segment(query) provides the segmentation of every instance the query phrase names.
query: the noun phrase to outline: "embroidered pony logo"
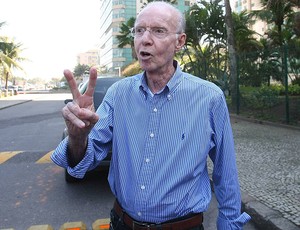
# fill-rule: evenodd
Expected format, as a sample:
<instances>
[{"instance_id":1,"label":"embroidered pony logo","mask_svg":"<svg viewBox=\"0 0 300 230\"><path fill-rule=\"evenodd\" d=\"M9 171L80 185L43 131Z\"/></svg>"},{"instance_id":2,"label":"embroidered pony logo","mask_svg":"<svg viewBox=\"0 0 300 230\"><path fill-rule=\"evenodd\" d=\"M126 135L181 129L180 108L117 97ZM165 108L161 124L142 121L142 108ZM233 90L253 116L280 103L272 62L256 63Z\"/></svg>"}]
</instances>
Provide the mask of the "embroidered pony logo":
<instances>
[{"instance_id":1,"label":"embroidered pony logo","mask_svg":"<svg viewBox=\"0 0 300 230\"><path fill-rule=\"evenodd\" d=\"M185 138L185 133L183 133L181 137L182 140L186 139Z\"/></svg>"}]
</instances>

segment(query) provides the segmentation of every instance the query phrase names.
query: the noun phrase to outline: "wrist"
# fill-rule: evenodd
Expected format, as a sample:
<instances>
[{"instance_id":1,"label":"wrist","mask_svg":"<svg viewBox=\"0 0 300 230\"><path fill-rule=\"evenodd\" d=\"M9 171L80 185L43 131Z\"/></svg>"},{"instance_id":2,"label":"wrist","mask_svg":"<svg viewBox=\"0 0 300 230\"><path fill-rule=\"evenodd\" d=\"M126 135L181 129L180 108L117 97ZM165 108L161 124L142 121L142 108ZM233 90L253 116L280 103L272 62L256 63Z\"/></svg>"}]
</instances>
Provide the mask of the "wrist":
<instances>
[{"instance_id":1,"label":"wrist","mask_svg":"<svg viewBox=\"0 0 300 230\"><path fill-rule=\"evenodd\" d=\"M70 136L68 138L68 146L67 150L68 162L71 167L73 167L77 165L84 157L86 151L87 145L87 137L79 137L77 136L74 138Z\"/></svg>"}]
</instances>

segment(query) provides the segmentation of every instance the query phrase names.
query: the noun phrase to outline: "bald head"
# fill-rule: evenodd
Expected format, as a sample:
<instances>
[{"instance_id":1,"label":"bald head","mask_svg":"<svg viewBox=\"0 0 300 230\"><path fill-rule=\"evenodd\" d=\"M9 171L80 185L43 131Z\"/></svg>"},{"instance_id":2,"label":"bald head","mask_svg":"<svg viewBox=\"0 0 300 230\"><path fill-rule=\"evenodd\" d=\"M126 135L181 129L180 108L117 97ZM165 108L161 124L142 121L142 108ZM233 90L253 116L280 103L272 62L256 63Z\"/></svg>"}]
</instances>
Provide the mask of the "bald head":
<instances>
[{"instance_id":1,"label":"bald head","mask_svg":"<svg viewBox=\"0 0 300 230\"><path fill-rule=\"evenodd\" d=\"M185 30L186 23L183 14L175 7L169 3L161 1L155 1L147 4L141 11L139 14L138 14L136 22L137 20L138 22L139 16L143 15L144 12L152 11L153 12L162 11L167 14L170 14L170 18L173 20L176 27L176 32L181 33L183 33Z\"/></svg>"}]
</instances>

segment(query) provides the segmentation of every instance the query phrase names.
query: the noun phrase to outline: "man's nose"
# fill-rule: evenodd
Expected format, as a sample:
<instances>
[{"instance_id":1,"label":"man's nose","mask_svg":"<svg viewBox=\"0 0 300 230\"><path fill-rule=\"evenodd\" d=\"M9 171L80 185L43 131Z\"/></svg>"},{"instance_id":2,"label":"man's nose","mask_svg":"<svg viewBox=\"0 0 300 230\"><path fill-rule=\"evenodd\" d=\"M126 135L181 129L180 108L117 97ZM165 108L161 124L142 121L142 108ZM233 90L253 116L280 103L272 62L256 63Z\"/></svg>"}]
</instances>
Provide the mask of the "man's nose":
<instances>
[{"instance_id":1,"label":"man's nose","mask_svg":"<svg viewBox=\"0 0 300 230\"><path fill-rule=\"evenodd\" d=\"M146 33L148 36L152 34L152 32L150 28L146 28L145 32L143 33L143 37Z\"/></svg>"},{"instance_id":2,"label":"man's nose","mask_svg":"<svg viewBox=\"0 0 300 230\"><path fill-rule=\"evenodd\" d=\"M144 45L147 44L151 44L153 41L151 31L148 27L142 36L142 42Z\"/></svg>"}]
</instances>

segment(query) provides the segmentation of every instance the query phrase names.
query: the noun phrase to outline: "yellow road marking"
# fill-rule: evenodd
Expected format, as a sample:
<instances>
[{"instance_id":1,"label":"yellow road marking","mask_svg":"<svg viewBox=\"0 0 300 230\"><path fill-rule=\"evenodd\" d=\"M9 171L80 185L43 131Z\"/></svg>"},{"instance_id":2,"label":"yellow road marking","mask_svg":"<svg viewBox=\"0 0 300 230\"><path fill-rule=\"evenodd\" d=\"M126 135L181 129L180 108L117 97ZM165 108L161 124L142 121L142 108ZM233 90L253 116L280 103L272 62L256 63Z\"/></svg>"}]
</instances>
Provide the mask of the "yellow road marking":
<instances>
[{"instance_id":1,"label":"yellow road marking","mask_svg":"<svg viewBox=\"0 0 300 230\"><path fill-rule=\"evenodd\" d=\"M6 152L0 152L0 164L3 163L16 155L23 152L24 151L8 151Z\"/></svg>"},{"instance_id":2,"label":"yellow road marking","mask_svg":"<svg viewBox=\"0 0 300 230\"><path fill-rule=\"evenodd\" d=\"M48 163L52 163L51 159L50 158L51 154L55 151L53 150L49 152L37 161L34 163L42 163L40 164Z\"/></svg>"}]
</instances>

